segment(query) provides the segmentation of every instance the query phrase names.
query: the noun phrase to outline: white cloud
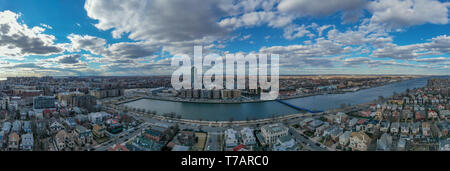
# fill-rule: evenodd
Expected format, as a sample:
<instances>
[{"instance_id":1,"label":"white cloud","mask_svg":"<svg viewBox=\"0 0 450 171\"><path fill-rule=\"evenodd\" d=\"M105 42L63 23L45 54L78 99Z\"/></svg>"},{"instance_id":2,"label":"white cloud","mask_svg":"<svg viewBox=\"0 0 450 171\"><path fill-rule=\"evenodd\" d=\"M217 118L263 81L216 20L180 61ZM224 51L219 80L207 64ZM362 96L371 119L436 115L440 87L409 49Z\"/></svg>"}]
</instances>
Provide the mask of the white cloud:
<instances>
[{"instance_id":1,"label":"white cloud","mask_svg":"<svg viewBox=\"0 0 450 171\"><path fill-rule=\"evenodd\" d=\"M130 60L152 56L155 52L159 50L160 47L145 41L135 42L123 42L107 45L106 40L97 37L86 35L82 36L80 35L72 34L67 37L71 41L71 45L67 49L70 51L78 52L81 50L85 50L90 52L96 55L100 55L111 60Z\"/></svg>"},{"instance_id":2,"label":"white cloud","mask_svg":"<svg viewBox=\"0 0 450 171\"><path fill-rule=\"evenodd\" d=\"M214 1L194 0L195 1L175 0L170 1L162 0L129 0L125 1L119 0L87 0L85 4L85 8L89 17L100 21L95 26L102 30L107 30L112 29L112 34L114 38L119 38L129 33L129 39L164 42L175 41L187 41L199 39L209 36L218 37L223 36L226 30L219 26L216 22L222 14L226 14L218 6L218 2Z\"/></svg>"},{"instance_id":3,"label":"white cloud","mask_svg":"<svg viewBox=\"0 0 450 171\"><path fill-rule=\"evenodd\" d=\"M311 27L303 25L301 26L291 25L286 27L285 26L283 37L289 40L292 40L296 38L300 38L306 36L310 37L311 38L315 36L315 35L310 32L312 31L306 30Z\"/></svg>"},{"instance_id":4,"label":"white cloud","mask_svg":"<svg viewBox=\"0 0 450 171\"><path fill-rule=\"evenodd\" d=\"M361 14L362 9L366 6L367 2L366 0L282 0L277 7L279 11L286 13L294 13L301 16L328 16L340 11L344 13L343 18L344 20L353 21L356 19L358 19Z\"/></svg>"},{"instance_id":5,"label":"white cloud","mask_svg":"<svg viewBox=\"0 0 450 171\"><path fill-rule=\"evenodd\" d=\"M25 56L32 55L50 55L59 53L64 50L58 45L54 44L55 37L52 35L44 34L45 29L37 26L30 29L26 24L20 23L17 20L19 19L20 15L10 11L4 11L0 13L0 57L5 58L17 59L21 59Z\"/></svg>"},{"instance_id":6,"label":"white cloud","mask_svg":"<svg viewBox=\"0 0 450 171\"><path fill-rule=\"evenodd\" d=\"M226 28L230 28L234 29L242 27L252 27L259 26L265 24L272 27L279 28L285 26L289 24L295 19L294 16L290 15L286 15L280 14L276 12L270 11L254 11L256 12L252 12L246 13L240 16L231 17L227 18L224 19L219 22L219 25Z\"/></svg>"},{"instance_id":7,"label":"white cloud","mask_svg":"<svg viewBox=\"0 0 450 171\"><path fill-rule=\"evenodd\" d=\"M448 8L450 7L450 3L446 2L440 2L436 0L375 0L377 1L370 2L367 9L373 13L372 19L371 17L372 22L377 23L385 24L391 28L395 28L407 26L420 25L427 23L436 24L447 24L449 20L448 17Z\"/></svg>"},{"instance_id":8,"label":"white cloud","mask_svg":"<svg viewBox=\"0 0 450 171\"><path fill-rule=\"evenodd\" d=\"M426 43L413 44L400 46L395 44L389 44L382 48L374 50L371 56L375 57L384 58L384 57L396 59L417 59L415 58L431 55L437 55L446 54L450 53L450 36L442 35L431 39L431 41Z\"/></svg>"}]
</instances>

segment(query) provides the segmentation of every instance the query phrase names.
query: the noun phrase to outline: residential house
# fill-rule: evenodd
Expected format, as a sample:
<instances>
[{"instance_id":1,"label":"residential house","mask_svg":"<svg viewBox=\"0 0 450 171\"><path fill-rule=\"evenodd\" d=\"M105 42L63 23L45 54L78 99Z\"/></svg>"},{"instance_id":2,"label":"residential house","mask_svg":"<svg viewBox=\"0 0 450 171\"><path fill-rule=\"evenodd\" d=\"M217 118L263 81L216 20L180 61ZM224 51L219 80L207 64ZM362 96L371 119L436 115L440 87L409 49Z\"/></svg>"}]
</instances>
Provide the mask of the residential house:
<instances>
[{"instance_id":1,"label":"residential house","mask_svg":"<svg viewBox=\"0 0 450 171\"><path fill-rule=\"evenodd\" d=\"M421 127L421 123L420 122L416 122L412 124L411 127L411 133L414 135L419 135L420 133L421 128L419 127Z\"/></svg>"},{"instance_id":2,"label":"residential house","mask_svg":"<svg viewBox=\"0 0 450 171\"><path fill-rule=\"evenodd\" d=\"M12 126L10 122L4 122L2 126L2 130L4 134L9 134L10 130L11 130L11 126Z\"/></svg>"},{"instance_id":3,"label":"residential house","mask_svg":"<svg viewBox=\"0 0 450 171\"><path fill-rule=\"evenodd\" d=\"M450 151L450 138L447 138L449 139L439 141L439 151Z\"/></svg>"},{"instance_id":4,"label":"residential house","mask_svg":"<svg viewBox=\"0 0 450 171\"><path fill-rule=\"evenodd\" d=\"M433 111L434 110L429 110L428 113L428 119L437 119L438 117L438 116L437 112Z\"/></svg>"},{"instance_id":5,"label":"residential house","mask_svg":"<svg viewBox=\"0 0 450 171\"><path fill-rule=\"evenodd\" d=\"M425 136L431 136L431 124L428 122L423 122L422 125L422 135Z\"/></svg>"},{"instance_id":6,"label":"residential house","mask_svg":"<svg viewBox=\"0 0 450 171\"><path fill-rule=\"evenodd\" d=\"M315 129L315 136L321 136L325 130L325 128L326 130L329 126L328 122L324 122L326 123L324 124L319 127Z\"/></svg>"},{"instance_id":7,"label":"residential house","mask_svg":"<svg viewBox=\"0 0 450 171\"><path fill-rule=\"evenodd\" d=\"M401 133L404 135L409 135L410 131L410 124L405 122L406 123L401 123L401 127L400 130L401 128Z\"/></svg>"},{"instance_id":8,"label":"residential house","mask_svg":"<svg viewBox=\"0 0 450 171\"><path fill-rule=\"evenodd\" d=\"M110 151L129 151L126 147L120 144L116 144L112 146L107 150Z\"/></svg>"},{"instance_id":9,"label":"residential house","mask_svg":"<svg viewBox=\"0 0 450 171\"><path fill-rule=\"evenodd\" d=\"M22 122L18 120L17 120L13 122L11 131L18 133L20 133L22 128Z\"/></svg>"},{"instance_id":10,"label":"residential house","mask_svg":"<svg viewBox=\"0 0 450 171\"><path fill-rule=\"evenodd\" d=\"M70 133L68 133L64 130L61 130L56 134L54 142L56 146L59 151L63 151L67 149L68 148L74 148L75 144L75 143Z\"/></svg>"},{"instance_id":11,"label":"residential house","mask_svg":"<svg viewBox=\"0 0 450 171\"><path fill-rule=\"evenodd\" d=\"M92 113L88 114L88 118L91 123L94 124L98 124L102 122L104 120L111 117L111 115L105 112L94 112L96 113Z\"/></svg>"},{"instance_id":12,"label":"residential house","mask_svg":"<svg viewBox=\"0 0 450 171\"><path fill-rule=\"evenodd\" d=\"M441 109L440 114L441 119L448 118L446 119L450 119L450 110L442 110Z\"/></svg>"},{"instance_id":13,"label":"residential house","mask_svg":"<svg viewBox=\"0 0 450 171\"><path fill-rule=\"evenodd\" d=\"M65 129L63 125L57 121L54 121L54 123L53 121L49 127L52 132L57 132L61 130Z\"/></svg>"},{"instance_id":14,"label":"residential house","mask_svg":"<svg viewBox=\"0 0 450 171\"><path fill-rule=\"evenodd\" d=\"M388 131L390 127L390 123L385 121L384 121L380 123L380 131L385 133L388 132Z\"/></svg>"},{"instance_id":15,"label":"residential house","mask_svg":"<svg viewBox=\"0 0 450 171\"><path fill-rule=\"evenodd\" d=\"M354 127L359 120L360 119L354 118L350 120L348 124L349 127Z\"/></svg>"},{"instance_id":16,"label":"residential house","mask_svg":"<svg viewBox=\"0 0 450 171\"><path fill-rule=\"evenodd\" d=\"M32 129L31 122L29 121L25 121L23 127L24 132L28 133L32 133Z\"/></svg>"},{"instance_id":17,"label":"residential house","mask_svg":"<svg viewBox=\"0 0 450 171\"><path fill-rule=\"evenodd\" d=\"M2 149L3 148L4 138L5 135L3 131L0 131L0 149Z\"/></svg>"},{"instance_id":18,"label":"residential house","mask_svg":"<svg viewBox=\"0 0 450 171\"><path fill-rule=\"evenodd\" d=\"M342 112L338 112L336 115L335 121L337 124L341 124L346 122L348 117L347 116L346 114Z\"/></svg>"},{"instance_id":19,"label":"residential house","mask_svg":"<svg viewBox=\"0 0 450 171\"><path fill-rule=\"evenodd\" d=\"M415 120L418 121L424 121L426 117L425 116L425 112L423 111L417 111L415 114Z\"/></svg>"},{"instance_id":20,"label":"residential house","mask_svg":"<svg viewBox=\"0 0 450 171\"><path fill-rule=\"evenodd\" d=\"M29 133L22 135L21 139L21 143L20 146L22 150L28 151L32 151L33 150L34 142L33 135L32 133Z\"/></svg>"},{"instance_id":21,"label":"residential house","mask_svg":"<svg viewBox=\"0 0 450 171\"><path fill-rule=\"evenodd\" d=\"M377 140L377 151L391 151L392 143L392 136L387 133L385 133L380 137L381 138Z\"/></svg>"},{"instance_id":22,"label":"residential house","mask_svg":"<svg viewBox=\"0 0 450 171\"><path fill-rule=\"evenodd\" d=\"M157 142L159 142L161 139L163 135L160 131L155 130L151 129L146 129L143 134L143 136L150 140Z\"/></svg>"},{"instance_id":23,"label":"residential house","mask_svg":"<svg viewBox=\"0 0 450 171\"><path fill-rule=\"evenodd\" d=\"M333 130L332 128L329 134L333 140L338 140L339 136L342 134L343 130L343 129L336 126L333 126ZM325 132L327 132L326 130Z\"/></svg>"},{"instance_id":24,"label":"residential house","mask_svg":"<svg viewBox=\"0 0 450 171\"><path fill-rule=\"evenodd\" d=\"M390 132L393 134L398 134L400 130L400 123L399 122L396 122L392 123L392 124L390 128Z\"/></svg>"},{"instance_id":25,"label":"residential house","mask_svg":"<svg viewBox=\"0 0 450 171\"><path fill-rule=\"evenodd\" d=\"M76 121L76 119L71 117L72 118L67 118L66 117L65 122L69 128L74 128L78 125Z\"/></svg>"},{"instance_id":26,"label":"residential house","mask_svg":"<svg viewBox=\"0 0 450 171\"><path fill-rule=\"evenodd\" d=\"M350 131L346 131L346 132L339 136L339 144L342 146L346 146L349 142L351 134L351 133Z\"/></svg>"},{"instance_id":27,"label":"residential house","mask_svg":"<svg viewBox=\"0 0 450 171\"><path fill-rule=\"evenodd\" d=\"M406 139L404 138L400 138L397 143L397 151L404 151L406 148Z\"/></svg>"},{"instance_id":28,"label":"residential house","mask_svg":"<svg viewBox=\"0 0 450 171\"><path fill-rule=\"evenodd\" d=\"M241 134L242 140L244 145L255 145L256 143L256 139L253 132L253 129L249 128L250 127L246 127L241 130Z\"/></svg>"},{"instance_id":29,"label":"residential house","mask_svg":"<svg viewBox=\"0 0 450 171\"><path fill-rule=\"evenodd\" d=\"M9 134L8 139L8 150L12 151L16 151L19 150L19 143L20 139L19 134L15 133L17 132L13 132Z\"/></svg>"},{"instance_id":30,"label":"residential house","mask_svg":"<svg viewBox=\"0 0 450 171\"><path fill-rule=\"evenodd\" d=\"M443 136L447 136L448 134L448 132L450 128L450 122L448 121L446 122L444 122L438 123L438 126L441 132L442 137Z\"/></svg>"},{"instance_id":31,"label":"residential house","mask_svg":"<svg viewBox=\"0 0 450 171\"><path fill-rule=\"evenodd\" d=\"M225 144L227 148L231 148L236 146L238 145L237 132L238 131L234 131L236 130L230 128L230 129L225 130Z\"/></svg>"},{"instance_id":32,"label":"residential house","mask_svg":"<svg viewBox=\"0 0 450 171\"><path fill-rule=\"evenodd\" d=\"M349 145L352 150L357 151L366 151L369 144L371 140L368 135L363 132L352 132L350 138L350 145Z\"/></svg>"},{"instance_id":33,"label":"residential house","mask_svg":"<svg viewBox=\"0 0 450 171\"><path fill-rule=\"evenodd\" d=\"M97 138L101 138L105 137L105 133L106 127L102 124L97 124L93 126L93 128L92 132L94 137Z\"/></svg>"},{"instance_id":34,"label":"residential house","mask_svg":"<svg viewBox=\"0 0 450 171\"><path fill-rule=\"evenodd\" d=\"M284 135L286 136L279 137L273 147L273 151L298 151L298 147L295 140L289 135Z\"/></svg>"},{"instance_id":35,"label":"residential house","mask_svg":"<svg viewBox=\"0 0 450 171\"><path fill-rule=\"evenodd\" d=\"M77 139L76 139L78 144L81 145L89 144L92 143L93 135L92 136L92 131L82 126L76 126L74 133L74 134Z\"/></svg>"}]
</instances>

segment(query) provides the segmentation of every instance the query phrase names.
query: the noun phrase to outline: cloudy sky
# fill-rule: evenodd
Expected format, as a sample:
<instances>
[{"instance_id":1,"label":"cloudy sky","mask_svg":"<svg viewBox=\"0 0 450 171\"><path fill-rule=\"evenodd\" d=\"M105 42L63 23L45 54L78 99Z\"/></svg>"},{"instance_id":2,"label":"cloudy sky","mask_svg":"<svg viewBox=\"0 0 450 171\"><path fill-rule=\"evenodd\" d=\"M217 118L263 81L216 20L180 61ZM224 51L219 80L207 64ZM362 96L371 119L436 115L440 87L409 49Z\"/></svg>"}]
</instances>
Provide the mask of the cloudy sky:
<instances>
[{"instance_id":1,"label":"cloudy sky","mask_svg":"<svg viewBox=\"0 0 450 171\"><path fill-rule=\"evenodd\" d=\"M170 67L170 59L174 54L183 53L192 54L195 45L202 45L205 53L217 53L221 55L229 53L264 53L280 55L280 74L431 74L448 75L450 70L450 35L449 14L450 2L442 0L273 0L89 0L41 0L37 1L23 0L0 0L0 77L15 76L50 76L131 75L170 75L175 68Z\"/></svg>"}]
</instances>

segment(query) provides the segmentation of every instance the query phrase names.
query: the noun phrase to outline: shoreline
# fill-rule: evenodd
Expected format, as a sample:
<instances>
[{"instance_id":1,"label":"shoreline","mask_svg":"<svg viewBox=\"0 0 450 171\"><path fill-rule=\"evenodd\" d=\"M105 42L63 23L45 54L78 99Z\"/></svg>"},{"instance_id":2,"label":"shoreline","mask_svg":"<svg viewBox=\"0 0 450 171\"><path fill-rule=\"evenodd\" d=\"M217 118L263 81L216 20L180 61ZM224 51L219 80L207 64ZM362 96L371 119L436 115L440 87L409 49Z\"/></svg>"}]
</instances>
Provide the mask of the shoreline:
<instances>
[{"instance_id":1,"label":"shoreline","mask_svg":"<svg viewBox=\"0 0 450 171\"><path fill-rule=\"evenodd\" d=\"M174 102L187 103L208 104L235 104L256 103L260 103L271 102L279 100L287 100L300 98L304 98L313 96L328 95L334 95L350 93L358 92L359 91L374 88L380 87L409 80L421 78L423 77L417 77L415 78L392 82L387 84L379 85L371 87L359 88L358 90L354 91L341 91L337 92L321 93L308 94L304 95L284 96L286 97L280 96L274 100L258 100L236 101L219 101L207 99L204 100L206 101L193 100L185 99L187 100L180 99L175 98L177 97L172 97L150 96L143 96L141 97L145 99L156 100Z\"/></svg>"},{"instance_id":2,"label":"shoreline","mask_svg":"<svg viewBox=\"0 0 450 171\"><path fill-rule=\"evenodd\" d=\"M319 115L334 113L341 111L345 111L347 110L365 106L375 103L379 99L375 99L373 100L365 103L348 106L344 108L337 108L326 110L320 113L315 114L313 113L303 112L299 111L299 113L295 113L280 115L273 117L268 118L264 118L252 119L248 121L244 120L238 120L231 122L224 120L203 120L183 118L179 119L165 116L162 115L164 114L147 114L141 113L148 116L149 117L162 119L167 120L179 120L186 123L186 121L192 123L200 123L204 124L207 123L211 124L212 123L216 124L218 123L222 124L227 123L229 124L238 122L244 124L253 123L262 121L266 121L269 119L276 119L274 120L285 118L289 118L297 115L321 116ZM140 96L134 96L135 99L131 99L115 103L115 105L123 105L123 104L143 99L148 99L166 101L170 101L172 100L167 99L151 98L152 97ZM202 103L205 104L210 104L214 102L209 102L211 103ZM179 102L181 101L171 101L173 102ZM192 103L200 103L198 102L190 102ZM255 103L257 102L253 102L251 103ZM406 81L408 80L403 80ZM399 82L394 82L397 83Z\"/></svg>"}]
</instances>

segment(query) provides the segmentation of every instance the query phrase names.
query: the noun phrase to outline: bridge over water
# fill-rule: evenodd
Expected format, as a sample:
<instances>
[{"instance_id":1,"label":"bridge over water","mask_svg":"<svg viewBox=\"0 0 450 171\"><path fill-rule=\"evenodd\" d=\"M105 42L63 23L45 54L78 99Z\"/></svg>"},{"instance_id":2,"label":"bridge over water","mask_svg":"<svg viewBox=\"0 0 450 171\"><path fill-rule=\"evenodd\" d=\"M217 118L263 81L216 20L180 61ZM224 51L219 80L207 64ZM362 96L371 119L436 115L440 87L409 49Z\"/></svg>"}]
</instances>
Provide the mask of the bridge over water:
<instances>
[{"instance_id":1,"label":"bridge over water","mask_svg":"<svg viewBox=\"0 0 450 171\"><path fill-rule=\"evenodd\" d=\"M276 101L283 104L295 109L303 111L306 111L310 113L321 113L325 111L312 111L312 110L300 107L297 106L284 101L279 99L276 100Z\"/></svg>"}]
</instances>

